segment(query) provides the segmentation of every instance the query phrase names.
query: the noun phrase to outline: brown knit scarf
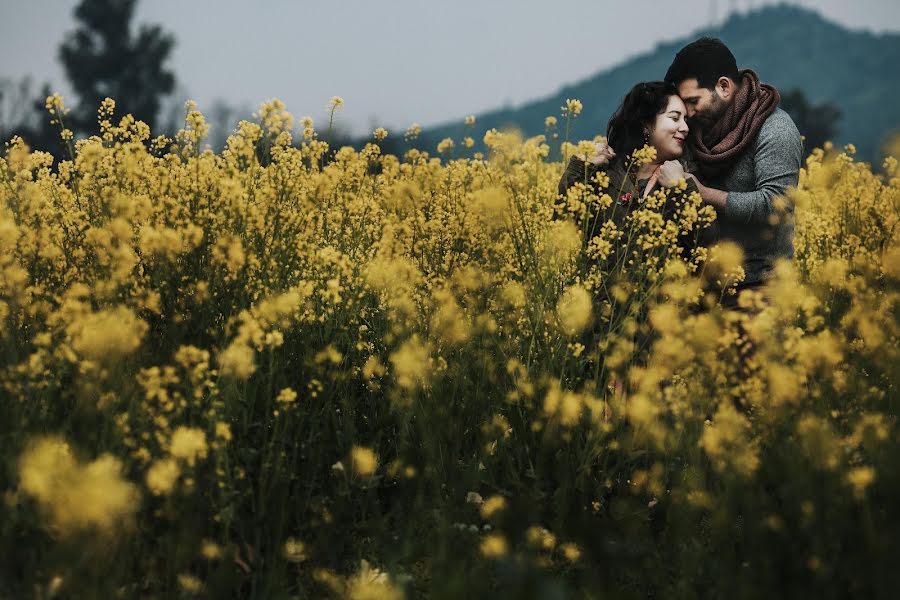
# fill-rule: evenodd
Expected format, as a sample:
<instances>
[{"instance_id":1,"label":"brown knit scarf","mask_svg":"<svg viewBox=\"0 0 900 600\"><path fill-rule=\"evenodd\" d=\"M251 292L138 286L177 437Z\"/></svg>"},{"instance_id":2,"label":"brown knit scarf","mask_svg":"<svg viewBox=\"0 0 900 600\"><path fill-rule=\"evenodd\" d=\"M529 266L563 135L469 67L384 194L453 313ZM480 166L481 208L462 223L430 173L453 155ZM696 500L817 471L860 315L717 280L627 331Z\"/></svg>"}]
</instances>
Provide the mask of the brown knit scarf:
<instances>
[{"instance_id":1,"label":"brown knit scarf","mask_svg":"<svg viewBox=\"0 0 900 600\"><path fill-rule=\"evenodd\" d=\"M695 128L693 137L694 157L698 165L701 176L715 177L728 171L733 164L754 141L767 117L774 112L780 101L780 94L772 85L761 84L757 75L753 70L745 69L740 72L741 78L741 86L737 91L733 101L720 120L707 131L702 132Z\"/></svg>"}]
</instances>

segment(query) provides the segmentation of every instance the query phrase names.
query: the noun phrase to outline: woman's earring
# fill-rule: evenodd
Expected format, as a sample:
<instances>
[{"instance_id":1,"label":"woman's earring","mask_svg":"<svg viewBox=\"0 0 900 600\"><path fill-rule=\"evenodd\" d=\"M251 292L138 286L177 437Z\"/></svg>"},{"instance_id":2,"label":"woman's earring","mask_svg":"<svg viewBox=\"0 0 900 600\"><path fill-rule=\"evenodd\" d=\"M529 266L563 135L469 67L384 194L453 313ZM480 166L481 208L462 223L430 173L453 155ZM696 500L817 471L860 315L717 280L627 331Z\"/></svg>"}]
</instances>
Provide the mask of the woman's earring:
<instances>
[{"instance_id":1,"label":"woman's earring","mask_svg":"<svg viewBox=\"0 0 900 600\"><path fill-rule=\"evenodd\" d=\"M649 131L645 129L644 132L644 136L645 144L649 144L649 140L650 136Z\"/></svg>"}]
</instances>

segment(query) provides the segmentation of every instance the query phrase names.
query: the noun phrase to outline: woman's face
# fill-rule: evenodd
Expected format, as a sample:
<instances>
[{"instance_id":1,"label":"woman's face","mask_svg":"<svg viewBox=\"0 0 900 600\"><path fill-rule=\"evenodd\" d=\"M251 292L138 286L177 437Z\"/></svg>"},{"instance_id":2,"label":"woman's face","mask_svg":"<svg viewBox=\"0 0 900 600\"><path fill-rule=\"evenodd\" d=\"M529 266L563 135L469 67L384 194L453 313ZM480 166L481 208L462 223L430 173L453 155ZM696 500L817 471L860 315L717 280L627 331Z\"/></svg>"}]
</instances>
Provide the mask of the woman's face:
<instances>
[{"instance_id":1,"label":"woman's face","mask_svg":"<svg viewBox=\"0 0 900 600\"><path fill-rule=\"evenodd\" d=\"M681 157L684 151L684 147L689 130L686 120L686 106L678 95L673 95L668 98L668 103L663 112L657 115L654 125L650 135L649 143L657 149L657 160L663 161L677 159Z\"/></svg>"}]
</instances>

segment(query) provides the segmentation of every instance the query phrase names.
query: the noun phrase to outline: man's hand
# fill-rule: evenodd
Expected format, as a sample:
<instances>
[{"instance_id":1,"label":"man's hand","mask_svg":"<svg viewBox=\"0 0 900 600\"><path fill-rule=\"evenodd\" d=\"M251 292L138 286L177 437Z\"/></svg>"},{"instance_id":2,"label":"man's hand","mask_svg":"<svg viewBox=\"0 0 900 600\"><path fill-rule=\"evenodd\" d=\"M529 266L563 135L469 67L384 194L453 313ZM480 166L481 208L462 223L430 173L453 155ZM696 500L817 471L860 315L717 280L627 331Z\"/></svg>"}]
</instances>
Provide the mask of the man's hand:
<instances>
[{"instance_id":1,"label":"man's hand","mask_svg":"<svg viewBox=\"0 0 900 600\"><path fill-rule=\"evenodd\" d=\"M660 168L658 176L658 182L665 187L672 187L677 184L677 181L688 178L681 163L675 160L671 160L663 163Z\"/></svg>"},{"instance_id":2,"label":"man's hand","mask_svg":"<svg viewBox=\"0 0 900 600\"><path fill-rule=\"evenodd\" d=\"M578 158L585 162L600 166L609 164L616 155L613 149L604 142L595 143L595 149L594 154L586 158L582 155L578 155Z\"/></svg>"},{"instance_id":3,"label":"man's hand","mask_svg":"<svg viewBox=\"0 0 900 600\"><path fill-rule=\"evenodd\" d=\"M724 210L727 201L728 193L725 191L715 189L704 186L693 174L690 174L686 177L693 179L702 198L706 203L712 205L718 210Z\"/></svg>"}]
</instances>

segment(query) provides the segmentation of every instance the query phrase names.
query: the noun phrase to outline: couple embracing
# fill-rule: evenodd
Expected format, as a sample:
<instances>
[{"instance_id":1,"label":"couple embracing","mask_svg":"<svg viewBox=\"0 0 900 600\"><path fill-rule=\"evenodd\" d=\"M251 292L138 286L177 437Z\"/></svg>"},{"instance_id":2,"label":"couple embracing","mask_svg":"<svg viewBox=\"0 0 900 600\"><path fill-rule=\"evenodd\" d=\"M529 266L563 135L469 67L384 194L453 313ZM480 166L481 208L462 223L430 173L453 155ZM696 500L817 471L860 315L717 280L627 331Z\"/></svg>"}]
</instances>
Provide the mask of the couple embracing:
<instances>
[{"instance_id":1,"label":"couple embracing","mask_svg":"<svg viewBox=\"0 0 900 600\"><path fill-rule=\"evenodd\" d=\"M671 187L685 179L689 191L699 192L703 202L714 207L717 215L714 239L705 239L705 244L724 239L737 243L743 252L745 278L738 289L760 289L772 273L775 260L793 258L792 208L777 199L798 182L802 158L801 136L790 116L778 107L780 96L775 87L762 83L752 69L738 70L734 55L720 40L702 37L679 51L662 81L635 84L609 122L606 143L599 143L593 156L575 155L569 162L558 187L561 194L577 182L593 182L597 171L604 171L610 179L608 189L627 191L625 198L641 200L661 187ZM627 169L629 158L646 145L656 148L656 158L632 172Z\"/></svg>"}]
</instances>

